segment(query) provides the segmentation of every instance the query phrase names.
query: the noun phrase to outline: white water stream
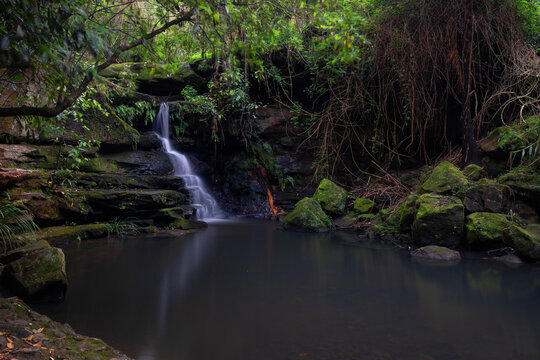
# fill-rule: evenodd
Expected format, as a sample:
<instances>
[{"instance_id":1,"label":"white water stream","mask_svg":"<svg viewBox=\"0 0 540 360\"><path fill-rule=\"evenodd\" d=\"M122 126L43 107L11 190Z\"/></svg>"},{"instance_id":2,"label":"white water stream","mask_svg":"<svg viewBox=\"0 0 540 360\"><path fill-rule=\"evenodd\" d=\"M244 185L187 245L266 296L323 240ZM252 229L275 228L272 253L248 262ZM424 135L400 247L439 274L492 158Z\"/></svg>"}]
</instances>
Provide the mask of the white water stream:
<instances>
[{"instance_id":1,"label":"white water stream","mask_svg":"<svg viewBox=\"0 0 540 360\"><path fill-rule=\"evenodd\" d=\"M223 213L220 209L216 201L206 188L201 178L194 173L190 164L186 156L173 149L169 137L169 107L167 103L162 103L154 121L153 126L154 131L162 143L163 147L170 159L174 169L174 175L182 177L191 196L191 206L196 207L195 217L199 220L219 219L223 218Z\"/></svg>"}]
</instances>

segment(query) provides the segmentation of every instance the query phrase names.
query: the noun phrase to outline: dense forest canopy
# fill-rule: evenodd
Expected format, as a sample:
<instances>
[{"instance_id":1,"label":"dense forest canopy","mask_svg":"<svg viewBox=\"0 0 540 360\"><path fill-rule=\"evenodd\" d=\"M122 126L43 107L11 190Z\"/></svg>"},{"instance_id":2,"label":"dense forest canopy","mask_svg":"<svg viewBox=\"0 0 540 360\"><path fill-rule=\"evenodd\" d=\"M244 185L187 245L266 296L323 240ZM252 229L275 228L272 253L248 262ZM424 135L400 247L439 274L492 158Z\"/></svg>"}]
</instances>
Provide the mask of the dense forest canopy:
<instances>
[{"instance_id":1,"label":"dense forest canopy","mask_svg":"<svg viewBox=\"0 0 540 360\"><path fill-rule=\"evenodd\" d=\"M344 164L352 170L359 153L378 163L389 164L411 158L427 160L462 145L463 163L477 162L476 140L495 126L539 112L540 3L535 0L440 0L244 1L94 0L90 1L70 0L0 0L0 43L1 79L0 116L34 116L55 117L71 106L90 88L106 93L107 87L99 72L117 62L143 62L161 64L172 71L190 62L204 61L212 66L213 76L207 92L201 95L188 88L181 95L194 105L204 102L201 112L210 117L215 139L227 121L234 118L244 140L249 142L249 113L260 103L278 103L294 112L294 123L319 141L317 171L330 174Z\"/></svg>"}]
</instances>

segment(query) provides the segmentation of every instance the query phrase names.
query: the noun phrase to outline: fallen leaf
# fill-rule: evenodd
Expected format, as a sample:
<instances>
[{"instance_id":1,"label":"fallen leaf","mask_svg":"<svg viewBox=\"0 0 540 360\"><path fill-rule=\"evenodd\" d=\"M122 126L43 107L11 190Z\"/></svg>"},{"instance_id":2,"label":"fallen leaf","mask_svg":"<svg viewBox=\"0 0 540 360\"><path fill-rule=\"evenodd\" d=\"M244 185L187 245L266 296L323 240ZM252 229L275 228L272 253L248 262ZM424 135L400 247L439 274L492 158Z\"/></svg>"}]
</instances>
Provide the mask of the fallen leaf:
<instances>
[{"instance_id":1,"label":"fallen leaf","mask_svg":"<svg viewBox=\"0 0 540 360\"><path fill-rule=\"evenodd\" d=\"M14 341L8 337L6 337L6 340L10 343L12 343Z\"/></svg>"},{"instance_id":2,"label":"fallen leaf","mask_svg":"<svg viewBox=\"0 0 540 360\"><path fill-rule=\"evenodd\" d=\"M37 343L32 345L32 346L37 347L41 347L42 345L42 341L40 341Z\"/></svg>"},{"instance_id":3,"label":"fallen leaf","mask_svg":"<svg viewBox=\"0 0 540 360\"><path fill-rule=\"evenodd\" d=\"M8 342L6 345L8 349L12 349L14 348L14 344L12 342Z\"/></svg>"},{"instance_id":4,"label":"fallen leaf","mask_svg":"<svg viewBox=\"0 0 540 360\"><path fill-rule=\"evenodd\" d=\"M45 328L40 328L36 330L35 329L35 333L41 333L44 329Z\"/></svg>"},{"instance_id":5,"label":"fallen leaf","mask_svg":"<svg viewBox=\"0 0 540 360\"><path fill-rule=\"evenodd\" d=\"M34 334L29 335L27 338L23 338L23 340L27 341L31 341L34 337Z\"/></svg>"}]
</instances>

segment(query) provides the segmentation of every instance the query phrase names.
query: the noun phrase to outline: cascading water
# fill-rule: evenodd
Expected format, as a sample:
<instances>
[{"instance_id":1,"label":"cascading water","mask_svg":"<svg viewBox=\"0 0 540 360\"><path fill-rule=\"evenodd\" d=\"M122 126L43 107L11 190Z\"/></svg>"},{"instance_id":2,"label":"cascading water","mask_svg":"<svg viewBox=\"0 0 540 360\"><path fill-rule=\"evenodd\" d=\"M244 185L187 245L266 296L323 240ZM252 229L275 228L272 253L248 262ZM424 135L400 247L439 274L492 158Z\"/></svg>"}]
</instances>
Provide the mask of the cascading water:
<instances>
[{"instance_id":1,"label":"cascading water","mask_svg":"<svg viewBox=\"0 0 540 360\"><path fill-rule=\"evenodd\" d=\"M174 175L183 178L190 193L192 202L191 206L196 208L195 218L202 220L216 218L223 218L223 214L214 198L210 194L206 188L201 178L194 173L190 164L186 156L173 149L170 142L169 135L169 107L167 103L162 103L153 124L154 131L162 143L164 149L168 155L172 163L174 170Z\"/></svg>"}]
</instances>

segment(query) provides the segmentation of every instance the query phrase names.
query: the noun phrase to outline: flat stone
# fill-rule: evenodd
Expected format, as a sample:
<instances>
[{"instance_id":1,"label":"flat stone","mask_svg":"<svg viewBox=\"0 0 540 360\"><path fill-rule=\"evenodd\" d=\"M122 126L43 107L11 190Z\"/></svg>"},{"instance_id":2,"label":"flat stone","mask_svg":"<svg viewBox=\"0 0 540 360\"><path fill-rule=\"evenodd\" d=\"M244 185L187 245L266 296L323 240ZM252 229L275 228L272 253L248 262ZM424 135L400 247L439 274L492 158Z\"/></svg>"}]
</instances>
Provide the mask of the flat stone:
<instances>
[{"instance_id":1,"label":"flat stone","mask_svg":"<svg viewBox=\"0 0 540 360\"><path fill-rule=\"evenodd\" d=\"M440 261L459 262L461 259L460 253L458 251L450 249L445 247L434 245L428 245L415 250L411 251L410 255L415 258L419 258L429 260Z\"/></svg>"}]
</instances>

